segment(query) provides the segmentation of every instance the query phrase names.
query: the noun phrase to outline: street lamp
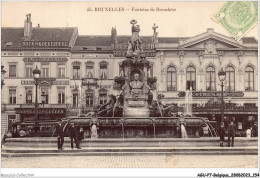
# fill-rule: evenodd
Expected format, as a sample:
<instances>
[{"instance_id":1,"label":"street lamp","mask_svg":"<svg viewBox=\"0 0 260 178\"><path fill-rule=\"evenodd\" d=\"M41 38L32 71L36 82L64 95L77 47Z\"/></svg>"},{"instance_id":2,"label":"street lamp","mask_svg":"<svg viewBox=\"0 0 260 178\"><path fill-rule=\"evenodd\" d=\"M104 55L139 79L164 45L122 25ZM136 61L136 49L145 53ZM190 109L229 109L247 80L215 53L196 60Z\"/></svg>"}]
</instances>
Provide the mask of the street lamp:
<instances>
[{"instance_id":1,"label":"street lamp","mask_svg":"<svg viewBox=\"0 0 260 178\"><path fill-rule=\"evenodd\" d=\"M40 77L41 72L38 68L36 64L36 68L32 71L34 77L36 89L35 98L35 129L34 129L36 133L38 130L38 99L37 97L38 93L37 95L38 91L38 80Z\"/></svg>"},{"instance_id":2,"label":"street lamp","mask_svg":"<svg viewBox=\"0 0 260 178\"><path fill-rule=\"evenodd\" d=\"M224 103L223 94L223 90L224 84L223 84L225 80L226 76L226 72L222 69L224 68L222 67L218 74L219 79L221 82L221 122L225 123L224 122Z\"/></svg>"},{"instance_id":3,"label":"street lamp","mask_svg":"<svg viewBox=\"0 0 260 178\"><path fill-rule=\"evenodd\" d=\"M6 72L3 68L5 67L1 64L1 90L3 85L4 85L4 76Z\"/></svg>"}]
</instances>

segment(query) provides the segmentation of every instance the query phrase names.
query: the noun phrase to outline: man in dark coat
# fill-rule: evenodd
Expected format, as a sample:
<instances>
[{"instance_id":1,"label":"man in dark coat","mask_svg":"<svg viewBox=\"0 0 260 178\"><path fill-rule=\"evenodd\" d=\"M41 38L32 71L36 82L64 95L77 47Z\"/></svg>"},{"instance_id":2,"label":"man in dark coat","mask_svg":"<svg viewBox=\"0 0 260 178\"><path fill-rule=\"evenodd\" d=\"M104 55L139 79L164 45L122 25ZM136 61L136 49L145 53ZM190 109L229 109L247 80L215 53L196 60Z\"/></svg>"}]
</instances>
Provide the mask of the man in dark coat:
<instances>
[{"instance_id":1,"label":"man in dark coat","mask_svg":"<svg viewBox=\"0 0 260 178\"><path fill-rule=\"evenodd\" d=\"M230 138L232 138L232 147L234 147L234 139L236 131L236 125L234 124L234 120L233 118L228 126L227 130L228 132L228 147L230 147Z\"/></svg>"},{"instance_id":2,"label":"man in dark coat","mask_svg":"<svg viewBox=\"0 0 260 178\"><path fill-rule=\"evenodd\" d=\"M78 132L77 130L77 137L79 149L81 149L80 146L81 139L82 141L84 138L84 132L82 127L81 126Z\"/></svg>"},{"instance_id":3,"label":"man in dark coat","mask_svg":"<svg viewBox=\"0 0 260 178\"><path fill-rule=\"evenodd\" d=\"M63 127L61 123L61 119L58 119L58 121L56 125L56 130L58 141L58 149L60 150L64 149L62 148L63 146L64 140L64 136Z\"/></svg>"},{"instance_id":4,"label":"man in dark coat","mask_svg":"<svg viewBox=\"0 0 260 178\"><path fill-rule=\"evenodd\" d=\"M255 121L253 126L252 127L251 131L252 129L252 137L258 137L258 126L256 121Z\"/></svg>"},{"instance_id":5,"label":"man in dark coat","mask_svg":"<svg viewBox=\"0 0 260 178\"><path fill-rule=\"evenodd\" d=\"M222 147L225 145L223 145L225 137L225 127L223 122L221 122L219 130L220 142L220 146Z\"/></svg>"},{"instance_id":6,"label":"man in dark coat","mask_svg":"<svg viewBox=\"0 0 260 178\"><path fill-rule=\"evenodd\" d=\"M73 138L74 140L76 145L76 149L77 147L79 150L79 146L77 136L76 130L74 126L74 123L70 123L68 128L69 136L71 140L71 149L73 149Z\"/></svg>"}]
</instances>

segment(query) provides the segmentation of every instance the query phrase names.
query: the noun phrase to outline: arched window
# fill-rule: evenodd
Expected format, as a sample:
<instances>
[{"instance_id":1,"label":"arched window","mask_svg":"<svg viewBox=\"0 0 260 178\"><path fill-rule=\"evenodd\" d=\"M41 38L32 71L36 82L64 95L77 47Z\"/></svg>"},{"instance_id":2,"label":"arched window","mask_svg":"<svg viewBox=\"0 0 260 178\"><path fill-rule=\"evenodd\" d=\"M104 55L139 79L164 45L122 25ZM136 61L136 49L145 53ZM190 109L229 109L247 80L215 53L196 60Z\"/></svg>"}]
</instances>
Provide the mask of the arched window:
<instances>
[{"instance_id":1,"label":"arched window","mask_svg":"<svg viewBox=\"0 0 260 178\"><path fill-rule=\"evenodd\" d=\"M229 66L226 68L226 90L229 91L235 91L235 71L233 67Z\"/></svg>"},{"instance_id":2,"label":"arched window","mask_svg":"<svg viewBox=\"0 0 260 178\"><path fill-rule=\"evenodd\" d=\"M245 90L248 91L253 91L254 89L254 71L253 67L249 66L247 68L246 66L245 73Z\"/></svg>"},{"instance_id":3,"label":"arched window","mask_svg":"<svg viewBox=\"0 0 260 178\"><path fill-rule=\"evenodd\" d=\"M175 67L169 67L167 70L167 91L176 91L177 89L177 78L176 71Z\"/></svg>"},{"instance_id":4,"label":"arched window","mask_svg":"<svg viewBox=\"0 0 260 178\"><path fill-rule=\"evenodd\" d=\"M206 91L215 91L216 89L216 84L215 79L216 81L215 76L215 71L214 67L211 67L211 66L207 68L206 71Z\"/></svg>"},{"instance_id":5,"label":"arched window","mask_svg":"<svg viewBox=\"0 0 260 178\"><path fill-rule=\"evenodd\" d=\"M190 90L191 87L194 92L196 89L196 71L194 67L188 67L186 73L186 90Z\"/></svg>"}]
</instances>

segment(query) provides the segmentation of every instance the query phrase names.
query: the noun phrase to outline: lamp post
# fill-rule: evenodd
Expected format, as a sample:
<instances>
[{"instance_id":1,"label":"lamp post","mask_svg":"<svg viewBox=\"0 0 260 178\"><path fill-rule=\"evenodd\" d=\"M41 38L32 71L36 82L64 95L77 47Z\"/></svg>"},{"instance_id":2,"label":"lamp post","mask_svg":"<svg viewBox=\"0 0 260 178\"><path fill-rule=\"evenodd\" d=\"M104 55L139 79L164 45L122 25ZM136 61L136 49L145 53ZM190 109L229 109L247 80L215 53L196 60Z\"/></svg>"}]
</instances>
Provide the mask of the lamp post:
<instances>
[{"instance_id":1,"label":"lamp post","mask_svg":"<svg viewBox=\"0 0 260 178\"><path fill-rule=\"evenodd\" d=\"M1 90L4 84L4 76L6 72L3 68L5 67L1 64Z\"/></svg>"},{"instance_id":2,"label":"lamp post","mask_svg":"<svg viewBox=\"0 0 260 178\"><path fill-rule=\"evenodd\" d=\"M36 68L33 70L33 74L35 82L36 89L35 98L35 131L37 134L38 130L38 96L37 98L38 92L38 79L40 78L40 74L41 72L38 68L36 64Z\"/></svg>"},{"instance_id":3,"label":"lamp post","mask_svg":"<svg viewBox=\"0 0 260 178\"><path fill-rule=\"evenodd\" d=\"M221 82L221 122L225 123L224 122L224 103L223 94L223 90L224 84L223 84L225 80L226 76L226 72L222 69L224 68L222 67L218 74L219 79Z\"/></svg>"}]
</instances>

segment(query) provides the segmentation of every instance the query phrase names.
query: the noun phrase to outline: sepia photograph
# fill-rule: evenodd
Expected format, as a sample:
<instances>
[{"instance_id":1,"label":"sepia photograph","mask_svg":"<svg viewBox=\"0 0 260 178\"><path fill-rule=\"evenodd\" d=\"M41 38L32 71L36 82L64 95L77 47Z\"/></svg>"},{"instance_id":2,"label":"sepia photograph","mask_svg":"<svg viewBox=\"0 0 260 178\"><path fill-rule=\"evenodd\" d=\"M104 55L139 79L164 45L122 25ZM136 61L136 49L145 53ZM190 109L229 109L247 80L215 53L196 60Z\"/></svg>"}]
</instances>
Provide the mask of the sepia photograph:
<instances>
[{"instance_id":1,"label":"sepia photograph","mask_svg":"<svg viewBox=\"0 0 260 178\"><path fill-rule=\"evenodd\" d=\"M245 168L258 168L258 12L258 5L257 1L151 2L78 2L74 1L62 2L49 1L13 2L4 1L1 5L1 168L155 168L210 168L239 168L239 172L225 172L209 173L203 172L193 173L193 177L259 177L259 170L251 173ZM24 177L38 177L29 173ZM172 169L171 177L177 176ZM11 174L0 174L5 178ZM181 175L186 176L185 169Z\"/></svg>"}]
</instances>

